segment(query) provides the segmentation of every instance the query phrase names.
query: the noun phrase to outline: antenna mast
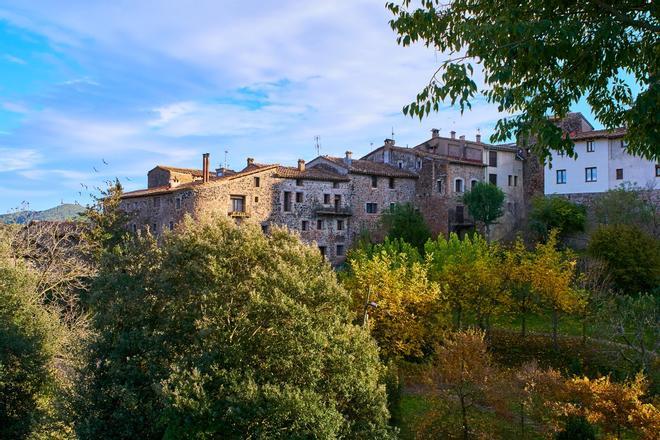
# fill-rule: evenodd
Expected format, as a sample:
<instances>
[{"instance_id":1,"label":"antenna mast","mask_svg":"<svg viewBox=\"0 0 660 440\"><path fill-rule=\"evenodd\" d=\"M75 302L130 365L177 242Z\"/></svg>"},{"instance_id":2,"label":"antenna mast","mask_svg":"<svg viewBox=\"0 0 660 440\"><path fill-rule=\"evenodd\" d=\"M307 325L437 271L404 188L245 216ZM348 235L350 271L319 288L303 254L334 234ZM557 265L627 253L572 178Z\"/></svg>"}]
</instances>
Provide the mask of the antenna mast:
<instances>
[{"instance_id":1,"label":"antenna mast","mask_svg":"<svg viewBox=\"0 0 660 440\"><path fill-rule=\"evenodd\" d=\"M314 138L315 142L316 154L318 156L320 156L320 136L318 135L317 134Z\"/></svg>"},{"instance_id":2,"label":"antenna mast","mask_svg":"<svg viewBox=\"0 0 660 440\"><path fill-rule=\"evenodd\" d=\"M228 152L226 149L224 152L224 168L227 169L227 162Z\"/></svg>"}]
</instances>

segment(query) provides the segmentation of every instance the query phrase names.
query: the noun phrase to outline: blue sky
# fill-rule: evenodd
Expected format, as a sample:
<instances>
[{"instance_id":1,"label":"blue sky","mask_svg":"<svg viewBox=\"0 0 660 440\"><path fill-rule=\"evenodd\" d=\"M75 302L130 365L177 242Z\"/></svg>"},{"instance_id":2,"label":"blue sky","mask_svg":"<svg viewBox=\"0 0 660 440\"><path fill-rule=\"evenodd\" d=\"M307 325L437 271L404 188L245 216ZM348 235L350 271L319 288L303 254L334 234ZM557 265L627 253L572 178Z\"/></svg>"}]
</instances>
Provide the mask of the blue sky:
<instances>
[{"instance_id":1,"label":"blue sky","mask_svg":"<svg viewBox=\"0 0 660 440\"><path fill-rule=\"evenodd\" d=\"M394 130L397 145L414 145L428 138L430 128L438 127L445 136L452 129L473 139L478 129L488 137L498 117L495 107L478 100L462 118L457 110L446 107L423 122L402 116L401 110L427 82L441 56L424 47L399 48L388 24L389 16L381 0L346 0L327 2L261 1L195 1L158 1L61 1L0 1L0 212L7 212L27 201L31 209L45 209L63 202L89 203L88 191L117 176L129 190L146 186L146 172L156 164L201 167L201 153L210 152L213 167L221 163L227 150L229 167L242 168L248 155L259 161L292 164L299 158L312 159L315 155L314 136L321 136L321 154L341 155L349 148L358 157L378 145Z\"/></svg>"}]
</instances>

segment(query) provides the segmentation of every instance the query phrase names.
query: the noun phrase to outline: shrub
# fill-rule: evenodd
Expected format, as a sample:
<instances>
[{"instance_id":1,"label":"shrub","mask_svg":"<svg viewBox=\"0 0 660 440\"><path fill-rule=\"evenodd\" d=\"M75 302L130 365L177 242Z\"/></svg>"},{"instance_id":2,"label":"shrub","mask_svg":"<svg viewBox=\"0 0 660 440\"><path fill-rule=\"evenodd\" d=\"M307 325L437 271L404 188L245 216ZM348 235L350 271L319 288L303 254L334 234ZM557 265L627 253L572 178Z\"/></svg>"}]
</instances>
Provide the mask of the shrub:
<instances>
[{"instance_id":1,"label":"shrub","mask_svg":"<svg viewBox=\"0 0 660 440\"><path fill-rule=\"evenodd\" d=\"M583 417L571 416L567 418L565 428L555 436L555 440L595 440L596 438L594 427Z\"/></svg>"},{"instance_id":2,"label":"shrub","mask_svg":"<svg viewBox=\"0 0 660 440\"><path fill-rule=\"evenodd\" d=\"M607 265L614 286L624 293L633 294L641 292L650 292L660 286L660 241L633 225L605 225L600 227L592 234L588 247L588 251L591 256L602 261Z\"/></svg>"},{"instance_id":3,"label":"shrub","mask_svg":"<svg viewBox=\"0 0 660 440\"><path fill-rule=\"evenodd\" d=\"M414 246L422 252L425 243L431 237L431 233L421 213L409 202L404 204L395 204L383 213L381 220L387 232L387 237L393 240L400 239Z\"/></svg>"},{"instance_id":4,"label":"shrub","mask_svg":"<svg viewBox=\"0 0 660 440\"><path fill-rule=\"evenodd\" d=\"M530 214L530 228L545 240L552 229L556 229L562 238L573 233L584 231L586 220L586 208L561 197L553 196L549 197L537 196L532 201L532 208Z\"/></svg>"}]
</instances>

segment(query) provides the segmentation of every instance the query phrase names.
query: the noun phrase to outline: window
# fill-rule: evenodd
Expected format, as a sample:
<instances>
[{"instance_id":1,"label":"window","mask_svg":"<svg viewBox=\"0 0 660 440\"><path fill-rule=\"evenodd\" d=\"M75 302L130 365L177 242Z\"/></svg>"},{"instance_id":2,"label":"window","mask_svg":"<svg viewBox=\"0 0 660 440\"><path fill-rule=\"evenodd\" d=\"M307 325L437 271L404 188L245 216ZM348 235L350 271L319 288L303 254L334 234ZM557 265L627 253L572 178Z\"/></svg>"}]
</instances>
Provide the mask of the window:
<instances>
[{"instance_id":1,"label":"window","mask_svg":"<svg viewBox=\"0 0 660 440\"><path fill-rule=\"evenodd\" d=\"M260 187L260 177L254 177L254 187Z\"/></svg>"},{"instance_id":2,"label":"window","mask_svg":"<svg viewBox=\"0 0 660 440\"><path fill-rule=\"evenodd\" d=\"M457 205L456 208L455 214L456 222L459 223L464 223L464 206L460 205Z\"/></svg>"},{"instance_id":3,"label":"window","mask_svg":"<svg viewBox=\"0 0 660 440\"><path fill-rule=\"evenodd\" d=\"M623 140L621 140L620 143L620 147L622 148L626 148L627 146L627 142Z\"/></svg>"},{"instance_id":4,"label":"window","mask_svg":"<svg viewBox=\"0 0 660 440\"><path fill-rule=\"evenodd\" d=\"M171 221L169 223L169 229L171 232L174 228L174 223L175 222Z\"/></svg>"},{"instance_id":5,"label":"window","mask_svg":"<svg viewBox=\"0 0 660 440\"><path fill-rule=\"evenodd\" d=\"M371 187L373 188L377 188L378 186L378 177L376 176L371 176Z\"/></svg>"},{"instance_id":6,"label":"window","mask_svg":"<svg viewBox=\"0 0 660 440\"><path fill-rule=\"evenodd\" d=\"M396 204L394 203L390 203L389 206L390 211L393 211L395 208Z\"/></svg>"},{"instance_id":7,"label":"window","mask_svg":"<svg viewBox=\"0 0 660 440\"><path fill-rule=\"evenodd\" d=\"M403 168L403 161L399 160L397 163L398 168L401 169Z\"/></svg>"},{"instance_id":8,"label":"window","mask_svg":"<svg viewBox=\"0 0 660 440\"><path fill-rule=\"evenodd\" d=\"M656 177L660 177L660 164L656 164L655 169L655 173Z\"/></svg>"},{"instance_id":9,"label":"window","mask_svg":"<svg viewBox=\"0 0 660 440\"><path fill-rule=\"evenodd\" d=\"M283 211L286 212L290 212L291 210L291 192L285 191L283 194Z\"/></svg>"},{"instance_id":10,"label":"window","mask_svg":"<svg viewBox=\"0 0 660 440\"><path fill-rule=\"evenodd\" d=\"M458 193L462 193L463 191L463 180L459 178L455 180L455 192Z\"/></svg>"},{"instance_id":11,"label":"window","mask_svg":"<svg viewBox=\"0 0 660 440\"><path fill-rule=\"evenodd\" d=\"M561 169L563 170L557 170L556 173L556 183L559 184L566 184L566 178L567 178L565 169Z\"/></svg>"},{"instance_id":12,"label":"window","mask_svg":"<svg viewBox=\"0 0 660 440\"><path fill-rule=\"evenodd\" d=\"M513 177L512 175L508 175L508 186L512 186Z\"/></svg>"},{"instance_id":13,"label":"window","mask_svg":"<svg viewBox=\"0 0 660 440\"><path fill-rule=\"evenodd\" d=\"M497 151L489 151L489 166L492 167L497 167Z\"/></svg>"},{"instance_id":14,"label":"window","mask_svg":"<svg viewBox=\"0 0 660 440\"><path fill-rule=\"evenodd\" d=\"M137 226L136 224L132 224L132 229L133 233L137 233Z\"/></svg>"},{"instance_id":15,"label":"window","mask_svg":"<svg viewBox=\"0 0 660 440\"><path fill-rule=\"evenodd\" d=\"M243 196L230 196L231 206L231 211L234 212L245 212L245 197Z\"/></svg>"},{"instance_id":16,"label":"window","mask_svg":"<svg viewBox=\"0 0 660 440\"><path fill-rule=\"evenodd\" d=\"M517 186L518 180L518 176L516 175L514 175L514 187Z\"/></svg>"},{"instance_id":17,"label":"window","mask_svg":"<svg viewBox=\"0 0 660 440\"><path fill-rule=\"evenodd\" d=\"M318 230L322 230L323 228L323 224L324 224L323 220L319 219L318 221L317 219L317 228Z\"/></svg>"},{"instance_id":18,"label":"window","mask_svg":"<svg viewBox=\"0 0 660 440\"><path fill-rule=\"evenodd\" d=\"M323 197L323 203L327 205L329 205L331 203L330 194L324 194Z\"/></svg>"},{"instance_id":19,"label":"window","mask_svg":"<svg viewBox=\"0 0 660 440\"><path fill-rule=\"evenodd\" d=\"M491 174L493 173L489 174L489 183L493 185L497 185L497 174Z\"/></svg>"},{"instance_id":20,"label":"window","mask_svg":"<svg viewBox=\"0 0 660 440\"><path fill-rule=\"evenodd\" d=\"M373 214L377 213L378 207L377 203L366 203L366 212L372 214Z\"/></svg>"},{"instance_id":21,"label":"window","mask_svg":"<svg viewBox=\"0 0 660 440\"><path fill-rule=\"evenodd\" d=\"M390 189L394 189L395 187L395 179L392 177L390 177L388 181L389 187Z\"/></svg>"},{"instance_id":22,"label":"window","mask_svg":"<svg viewBox=\"0 0 660 440\"><path fill-rule=\"evenodd\" d=\"M417 159L416 162L416 167L417 169L421 169L422 165L422 161L421 159Z\"/></svg>"},{"instance_id":23,"label":"window","mask_svg":"<svg viewBox=\"0 0 660 440\"><path fill-rule=\"evenodd\" d=\"M333 188L335 189L339 188L339 182L335 182L337 181L333 182Z\"/></svg>"},{"instance_id":24,"label":"window","mask_svg":"<svg viewBox=\"0 0 660 440\"><path fill-rule=\"evenodd\" d=\"M473 179L471 181L471 190L475 188L475 187L478 182L477 180Z\"/></svg>"},{"instance_id":25,"label":"window","mask_svg":"<svg viewBox=\"0 0 660 440\"><path fill-rule=\"evenodd\" d=\"M343 256L344 254L344 245L339 245L339 243L336 247L336 255L339 256Z\"/></svg>"},{"instance_id":26,"label":"window","mask_svg":"<svg viewBox=\"0 0 660 440\"><path fill-rule=\"evenodd\" d=\"M269 225L266 223L262 224L261 223L261 227L262 233L267 234L269 230Z\"/></svg>"},{"instance_id":27,"label":"window","mask_svg":"<svg viewBox=\"0 0 660 440\"><path fill-rule=\"evenodd\" d=\"M319 251L321 255L321 256L325 257L326 255L326 246L319 246L318 249L319 247Z\"/></svg>"},{"instance_id":28,"label":"window","mask_svg":"<svg viewBox=\"0 0 660 440\"><path fill-rule=\"evenodd\" d=\"M181 199L179 198L175 198L175 209L177 209L177 210L181 208Z\"/></svg>"},{"instance_id":29,"label":"window","mask_svg":"<svg viewBox=\"0 0 660 440\"><path fill-rule=\"evenodd\" d=\"M152 226L152 231L154 235L155 233L155 236L158 232L158 227L157 223L153 223Z\"/></svg>"},{"instance_id":30,"label":"window","mask_svg":"<svg viewBox=\"0 0 660 440\"><path fill-rule=\"evenodd\" d=\"M437 180L436 183L437 187L437 191L438 193L442 193L443 191L443 181L441 180Z\"/></svg>"},{"instance_id":31,"label":"window","mask_svg":"<svg viewBox=\"0 0 660 440\"><path fill-rule=\"evenodd\" d=\"M623 169L616 169L616 180L622 180L623 178Z\"/></svg>"},{"instance_id":32,"label":"window","mask_svg":"<svg viewBox=\"0 0 660 440\"><path fill-rule=\"evenodd\" d=\"M257 196L254 197L254 202L257 203L259 202L259 197Z\"/></svg>"},{"instance_id":33,"label":"window","mask_svg":"<svg viewBox=\"0 0 660 440\"><path fill-rule=\"evenodd\" d=\"M154 197L153 202L153 207L155 208L159 208L160 206L160 197Z\"/></svg>"},{"instance_id":34,"label":"window","mask_svg":"<svg viewBox=\"0 0 660 440\"><path fill-rule=\"evenodd\" d=\"M588 167L586 168L585 169L585 182L596 182L597 180L597 168L595 167Z\"/></svg>"},{"instance_id":35,"label":"window","mask_svg":"<svg viewBox=\"0 0 660 440\"><path fill-rule=\"evenodd\" d=\"M298 186L303 186L303 180L301 179L296 179L295 183L297 187Z\"/></svg>"},{"instance_id":36,"label":"window","mask_svg":"<svg viewBox=\"0 0 660 440\"><path fill-rule=\"evenodd\" d=\"M589 152L595 152L594 145L593 141L587 141L586 144L586 151Z\"/></svg>"},{"instance_id":37,"label":"window","mask_svg":"<svg viewBox=\"0 0 660 440\"><path fill-rule=\"evenodd\" d=\"M302 203L303 201L303 193L301 192L296 192L296 203Z\"/></svg>"},{"instance_id":38,"label":"window","mask_svg":"<svg viewBox=\"0 0 660 440\"><path fill-rule=\"evenodd\" d=\"M307 231L309 229L308 226L309 222L307 220L303 220L301 224L301 230L303 231Z\"/></svg>"},{"instance_id":39,"label":"window","mask_svg":"<svg viewBox=\"0 0 660 440\"><path fill-rule=\"evenodd\" d=\"M344 221L342 220L337 220L337 224L336 222L337 228L335 228L339 231L343 230L344 228Z\"/></svg>"}]
</instances>

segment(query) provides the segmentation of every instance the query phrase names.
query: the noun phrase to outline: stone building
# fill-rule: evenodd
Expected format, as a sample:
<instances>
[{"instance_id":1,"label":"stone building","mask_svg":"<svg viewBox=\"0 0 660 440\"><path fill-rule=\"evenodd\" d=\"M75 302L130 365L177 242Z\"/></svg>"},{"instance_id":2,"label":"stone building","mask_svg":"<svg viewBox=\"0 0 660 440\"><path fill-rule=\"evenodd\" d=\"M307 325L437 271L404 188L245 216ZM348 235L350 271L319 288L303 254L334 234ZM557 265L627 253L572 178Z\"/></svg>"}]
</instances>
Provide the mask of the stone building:
<instances>
[{"instance_id":1,"label":"stone building","mask_svg":"<svg viewBox=\"0 0 660 440\"><path fill-rule=\"evenodd\" d=\"M323 254L335 265L342 262L348 249L360 234L368 232L373 239L382 239L381 214L395 204L410 203L419 210L435 234L454 232L462 233L475 227L462 202L462 194L477 182L487 180L489 169L498 175L496 184L512 182L506 196L513 207L507 222L514 221L523 174L514 148L497 147L482 143L478 135L475 141L467 141L464 136L441 137L435 128L430 139L411 148L396 146L394 140L386 139L384 145L355 160L349 151L342 157L320 156L307 163L301 159L296 167L256 163L250 157L242 170L217 169L210 172L208 154L204 154L202 170L158 165L148 173L148 189L124 193L122 204L124 209L134 214L130 227L134 232L147 227L156 234L173 227L188 213L194 217L204 213L219 213L234 219L238 223L259 224L265 232L273 225L281 225L298 232L303 240L316 243ZM497 164L484 164L484 158L496 157Z\"/></svg>"}]
</instances>

